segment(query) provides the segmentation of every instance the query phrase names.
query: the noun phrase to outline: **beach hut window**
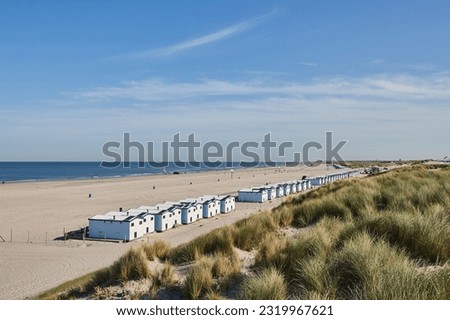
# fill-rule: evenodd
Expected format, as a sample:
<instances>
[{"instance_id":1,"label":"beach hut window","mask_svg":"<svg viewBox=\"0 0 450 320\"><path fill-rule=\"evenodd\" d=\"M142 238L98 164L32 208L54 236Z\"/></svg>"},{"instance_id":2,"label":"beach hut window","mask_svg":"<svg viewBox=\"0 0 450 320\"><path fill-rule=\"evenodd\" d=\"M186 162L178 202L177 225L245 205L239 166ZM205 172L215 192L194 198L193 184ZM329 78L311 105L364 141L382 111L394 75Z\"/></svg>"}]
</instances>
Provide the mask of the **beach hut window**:
<instances>
[{"instance_id":1,"label":"beach hut window","mask_svg":"<svg viewBox=\"0 0 450 320\"><path fill-rule=\"evenodd\" d=\"M144 222L147 222L146 218L145 220L144 218Z\"/></svg>"},{"instance_id":2,"label":"beach hut window","mask_svg":"<svg viewBox=\"0 0 450 320\"><path fill-rule=\"evenodd\" d=\"M142 225L142 221L139 221L139 224Z\"/></svg>"},{"instance_id":3,"label":"beach hut window","mask_svg":"<svg viewBox=\"0 0 450 320\"><path fill-rule=\"evenodd\" d=\"M151 217L151 221L153 221L153 217Z\"/></svg>"},{"instance_id":4,"label":"beach hut window","mask_svg":"<svg viewBox=\"0 0 450 320\"><path fill-rule=\"evenodd\" d=\"M134 223L131 223L131 227L134 227Z\"/></svg>"}]
</instances>

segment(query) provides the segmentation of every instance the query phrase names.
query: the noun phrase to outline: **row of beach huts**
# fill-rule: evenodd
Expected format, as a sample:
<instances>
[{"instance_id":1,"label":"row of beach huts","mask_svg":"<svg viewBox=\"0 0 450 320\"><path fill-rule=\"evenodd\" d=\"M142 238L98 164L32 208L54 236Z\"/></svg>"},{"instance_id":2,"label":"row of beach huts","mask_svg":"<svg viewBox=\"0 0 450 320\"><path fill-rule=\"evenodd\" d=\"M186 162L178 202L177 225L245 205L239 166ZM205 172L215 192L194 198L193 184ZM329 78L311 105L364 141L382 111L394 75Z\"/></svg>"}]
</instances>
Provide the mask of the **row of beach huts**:
<instances>
[{"instance_id":1,"label":"row of beach huts","mask_svg":"<svg viewBox=\"0 0 450 320\"><path fill-rule=\"evenodd\" d=\"M239 190L238 195L238 202L257 202L262 203L269 200L286 196L309 189L316 186L320 186L332 182L353 177L358 173L357 169L353 171L342 172L313 177L305 177L304 179L273 184L268 184L261 186Z\"/></svg>"},{"instance_id":2,"label":"row of beach huts","mask_svg":"<svg viewBox=\"0 0 450 320\"><path fill-rule=\"evenodd\" d=\"M205 195L197 198L189 198L176 202L170 202L149 206L143 206L125 211L121 209L89 218L89 238L106 239L110 240L131 241L154 232L163 232L180 225L193 223L201 219L207 219L220 214L226 214L236 209L236 198L231 195ZM262 203L275 198L279 198L331 182L352 177L356 175L359 171L347 171L315 177L275 184L268 184L263 186L239 190L237 201L242 202L253 202Z\"/></svg>"},{"instance_id":3,"label":"row of beach huts","mask_svg":"<svg viewBox=\"0 0 450 320\"><path fill-rule=\"evenodd\" d=\"M125 211L120 210L100 215L95 215L89 219L89 238L95 238L129 241L142 237L147 234L155 232L162 232L182 224L189 224L201 219L206 219L235 210L235 198L230 195L206 195L198 198L190 198L182 200L178 202L167 202L152 206L142 206L138 208Z\"/></svg>"}]
</instances>

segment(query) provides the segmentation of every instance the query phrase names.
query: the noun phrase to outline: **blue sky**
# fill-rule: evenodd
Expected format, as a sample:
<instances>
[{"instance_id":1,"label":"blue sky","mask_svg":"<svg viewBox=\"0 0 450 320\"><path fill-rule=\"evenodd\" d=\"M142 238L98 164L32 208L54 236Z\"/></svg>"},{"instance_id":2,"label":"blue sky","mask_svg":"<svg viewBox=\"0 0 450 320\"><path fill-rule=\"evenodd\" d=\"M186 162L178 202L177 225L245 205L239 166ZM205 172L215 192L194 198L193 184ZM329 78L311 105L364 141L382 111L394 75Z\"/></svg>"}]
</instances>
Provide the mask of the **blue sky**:
<instances>
[{"instance_id":1,"label":"blue sky","mask_svg":"<svg viewBox=\"0 0 450 320\"><path fill-rule=\"evenodd\" d=\"M192 131L201 142L214 140L225 144L230 141L262 140L265 133L270 132L277 142L292 141L298 150L307 141L324 141L326 131L333 131L335 140L349 140L341 153L344 159L399 159L442 158L450 152L449 126L450 108L450 2L405 0L353 1L317 0L301 1L14 1L4 0L0 5L0 160L104 160L100 149L105 141L121 141L124 132L129 132L132 138L143 143L169 141L178 131L184 139Z\"/></svg>"}]
</instances>

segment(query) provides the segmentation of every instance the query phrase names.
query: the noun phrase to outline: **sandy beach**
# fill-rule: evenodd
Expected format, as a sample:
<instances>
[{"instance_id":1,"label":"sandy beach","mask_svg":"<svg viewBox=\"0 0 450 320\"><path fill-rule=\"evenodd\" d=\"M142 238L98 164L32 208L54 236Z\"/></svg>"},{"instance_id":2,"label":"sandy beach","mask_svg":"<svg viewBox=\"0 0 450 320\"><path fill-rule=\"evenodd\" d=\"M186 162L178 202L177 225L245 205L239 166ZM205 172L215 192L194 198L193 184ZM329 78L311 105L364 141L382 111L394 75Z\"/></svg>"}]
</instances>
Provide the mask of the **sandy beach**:
<instances>
[{"instance_id":1,"label":"sandy beach","mask_svg":"<svg viewBox=\"0 0 450 320\"><path fill-rule=\"evenodd\" d=\"M232 178L230 171L215 171L174 175L156 175L152 176L106 179L54 181L46 182L8 183L0 186L0 295L0 299L22 299L30 297L64 282L109 265L129 248L142 242L164 239L174 246L181 244L214 229L234 222L256 212L277 206L281 200L259 204L248 204L238 203L236 211L211 219L199 221L191 225L181 226L164 233L154 233L145 238L129 243L109 243L71 240L66 242L54 239L62 236L64 230L74 230L87 225L90 216L121 208L125 209L160 203L164 201L176 201L188 197L194 197L206 194L234 194L242 188L297 179L301 179L304 175L311 176L339 171L323 166L313 168L301 166L278 170L274 168L259 168L235 170Z\"/></svg>"}]
</instances>

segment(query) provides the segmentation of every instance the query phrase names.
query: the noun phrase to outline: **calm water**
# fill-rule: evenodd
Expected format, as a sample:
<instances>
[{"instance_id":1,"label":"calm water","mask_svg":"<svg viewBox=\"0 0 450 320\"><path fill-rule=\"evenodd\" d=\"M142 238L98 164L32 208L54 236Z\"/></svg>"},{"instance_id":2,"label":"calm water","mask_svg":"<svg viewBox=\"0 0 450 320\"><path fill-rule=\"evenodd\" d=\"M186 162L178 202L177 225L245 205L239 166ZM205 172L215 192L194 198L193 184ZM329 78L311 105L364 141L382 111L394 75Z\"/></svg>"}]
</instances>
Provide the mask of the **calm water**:
<instances>
[{"instance_id":1,"label":"calm water","mask_svg":"<svg viewBox=\"0 0 450 320\"><path fill-rule=\"evenodd\" d=\"M155 168L146 163L142 169L137 161L129 163L129 167L125 167L124 164L120 164L116 167L112 168L106 168L101 166L101 162L0 162L0 182L17 181L52 180L106 178L141 175L164 174L164 173L173 174L174 172L199 171L236 168L249 166L247 165L241 166L239 162L224 164L217 168L212 168L202 163L199 168L179 165L171 163L165 168ZM253 166L258 166L254 163Z\"/></svg>"}]
</instances>

